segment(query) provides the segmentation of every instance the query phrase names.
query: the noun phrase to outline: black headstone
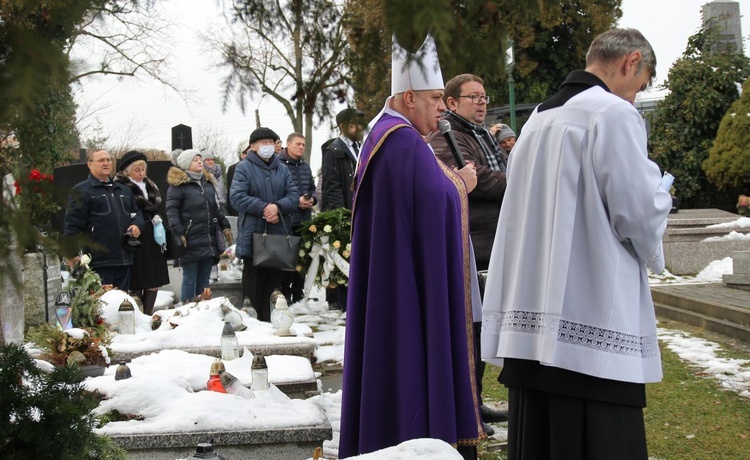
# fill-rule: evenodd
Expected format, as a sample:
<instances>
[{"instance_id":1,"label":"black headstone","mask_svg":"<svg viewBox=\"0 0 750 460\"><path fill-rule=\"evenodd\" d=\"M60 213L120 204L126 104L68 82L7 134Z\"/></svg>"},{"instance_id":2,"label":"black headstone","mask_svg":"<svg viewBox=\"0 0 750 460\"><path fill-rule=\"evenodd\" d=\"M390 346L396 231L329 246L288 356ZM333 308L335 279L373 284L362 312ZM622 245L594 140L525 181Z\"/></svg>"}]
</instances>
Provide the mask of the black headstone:
<instances>
[{"instance_id":1,"label":"black headstone","mask_svg":"<svg viewBox=\"0 0 750 460\"><path fill-rule=\"evenodd\" d=\"M67 205L69 193L73 186L86 179L89 173L89 169L86 163L79 163L60 167L54 169L53 181L55 192L55 197L61 208L52 218L52 226L55 231L62 233L64 229L64 216Z\"/></svg>"},{"instance_id":2,"label":"black headstone","mask_svg":"<svg viewBox=\"0 0 750 460\"><path fill-rule=\"evenodd\" d=\"M191 127L181 124L172 127L172 150L179 149L185 150L193 148L192 137L192 131Z\"/></svg>"}]
</instances>

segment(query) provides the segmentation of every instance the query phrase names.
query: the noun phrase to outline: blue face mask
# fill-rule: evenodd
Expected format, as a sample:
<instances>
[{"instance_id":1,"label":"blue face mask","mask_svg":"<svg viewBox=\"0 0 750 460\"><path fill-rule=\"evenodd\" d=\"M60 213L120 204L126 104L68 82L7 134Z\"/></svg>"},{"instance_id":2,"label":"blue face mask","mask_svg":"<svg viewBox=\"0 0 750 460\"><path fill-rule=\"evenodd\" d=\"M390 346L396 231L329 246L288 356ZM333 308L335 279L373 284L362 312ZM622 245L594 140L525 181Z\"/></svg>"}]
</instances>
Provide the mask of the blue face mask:
<instances>
[{"instance_id":1,"label":"blue face mask","mask_svg":"<svg viewBox=\"0 0 750 460\"><path fill-rule=\"evenodd\" d=\"M275 150L274 145L261 145L260 147L259 145L258 153L261 158L265 160L269 159L274 154Z\"/></svg>"}]
</instances>

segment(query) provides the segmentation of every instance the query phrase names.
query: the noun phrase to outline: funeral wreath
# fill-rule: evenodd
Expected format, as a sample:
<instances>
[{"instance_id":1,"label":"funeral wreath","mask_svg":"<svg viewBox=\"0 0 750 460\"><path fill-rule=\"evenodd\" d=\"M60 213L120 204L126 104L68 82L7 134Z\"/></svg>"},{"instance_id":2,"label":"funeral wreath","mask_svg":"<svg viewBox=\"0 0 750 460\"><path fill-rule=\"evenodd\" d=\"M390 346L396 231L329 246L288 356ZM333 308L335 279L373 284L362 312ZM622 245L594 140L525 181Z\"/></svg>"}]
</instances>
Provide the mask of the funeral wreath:
<instances>
[{"instance_id":1,"label":"funeral wreath","mask_svg":"<svg viewBox=\"0 0 750 460\"><path fill-rule=\"evenodd\" d=\"M312 279L313 283L327 287L334 287L338 285L348 285L348 269L351 246L350 232L351 228L351 211L345 208L338 208L333 210L319 212L310 220L302 223L301 233L302 241L297 271L306 276L305 286L308 286L308 279Z\"/></svg>"}]
</instances>

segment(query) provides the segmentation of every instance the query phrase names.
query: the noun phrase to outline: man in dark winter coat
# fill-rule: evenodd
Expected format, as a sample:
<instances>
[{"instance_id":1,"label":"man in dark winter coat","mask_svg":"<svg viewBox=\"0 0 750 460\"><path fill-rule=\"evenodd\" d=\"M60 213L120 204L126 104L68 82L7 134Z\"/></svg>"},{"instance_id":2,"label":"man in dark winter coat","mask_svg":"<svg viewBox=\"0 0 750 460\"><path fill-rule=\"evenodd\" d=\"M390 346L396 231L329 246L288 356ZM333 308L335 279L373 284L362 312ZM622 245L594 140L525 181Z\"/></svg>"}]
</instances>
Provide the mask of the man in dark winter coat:
<instances>
[{"instance_id":1,"label":"man in dark winter coat","mask_svg":"<svg viewBox=\"0 0 750 460\"><path fill-rule=\"evenodd\" d=\"M322 192L321 209L328 210L343 207L351 210L353 193L351 189L352 180L356 165L363 133L364 113L352 108L348 108L339 112L335 118L340 132L340 136L327 144L323 150L322 169L323 188Z\"/></svg>"},{"instance_id":2,"label":"man in dark winter coat","mask_svg":"<svg viewBox=\"0 0 750 460\"><path fill-rule=\"evenodd\" d=\"M359 154L364 126L364 112L348 107L337 114L336 119L340 134L338 138L328 142L323 149L322 172L323 185L322 190L321 210L329 210L343 207L347 209L352 209L353 192L351 186ZM347 287L342 284L333 289L326 289L326 298L330 307L346 312Z\"/></svg>"},{"instance_id":3,"label":"man in dark winter coat","mask_svg":"<svg viewBox=\"0 0 750 460\"><path fill-rule=\"evenodd\" d=\"M301 223L312 218L312 208L317 202L317 193L310 166L303 158L306 144L304 136L299 133L292 133L287 138L286 148L279 153L279 160L288 167L299 193L299 206L291 216L291 228L296 235L300 235ZM303 288L304 280L301 273L295 272L285 272L282 277L282 292L290 304L301 300L304 296Z\"/></svg>"},{"instance_id":4,"label":"man in dark winter coat","mask_svg":"<svg viewBox=\"0 0 750 460\"><path fill-rule=\"evenodd\" d=\"M480 77L469 74L461 74L448 81L445 86L444 100L449 112L445 119L449 121L460 151L466 162L472 162L476 165L477 186L469 195L469 211L470 217L469 228L476 260L477 270L487 270L500 212L500 207L506 186L506 170L507 156L484 125L489 98L484 90L483 81ZM508 415L484 406L481 399L482 382L485 366L477 353L476 380L483 423L488 423L506 420ZM453 167L456 163L444 137L439 133L432 133L428 139L438 157L445 163ZM481 336L481 317L475 319L474 325L475 347L478 352ZM485 431L491 436L495 431L490 427L485 425Z\"/></svg>"},{"instance_id":5,"label":"man in dark winter coat","mask_svg":"<svg viewBox=\"0 0 750 460\"><path fill-rule=\"evenodd\" d=\"M87 235L90 246L83 247L83 251L91 254L91 268L102 278L102 284L110 284L119 289L127 291L130 287L130 268L133 262L133 253L123 244L126 233L137 239L145 225L142 215L129 188L110 179L113 161L109 153L103 149L87 154L87 163L90 173L88 178L74 186L70 194L64 220L64 236ZM67 261L71 266L78 258Z\"/></svg>"}]
</instances>

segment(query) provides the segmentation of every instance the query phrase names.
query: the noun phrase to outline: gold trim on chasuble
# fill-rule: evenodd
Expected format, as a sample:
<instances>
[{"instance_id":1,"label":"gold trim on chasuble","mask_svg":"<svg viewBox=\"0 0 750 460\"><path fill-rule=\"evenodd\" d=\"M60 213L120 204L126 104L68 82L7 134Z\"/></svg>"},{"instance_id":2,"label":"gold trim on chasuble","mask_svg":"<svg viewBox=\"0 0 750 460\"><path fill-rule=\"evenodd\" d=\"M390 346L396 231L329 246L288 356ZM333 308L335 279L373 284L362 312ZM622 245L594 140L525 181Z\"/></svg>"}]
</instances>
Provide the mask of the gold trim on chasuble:
<instances>
[{"instance_id":1,"label":"gold trim on chasuble","mask_svg":"<svg viewBox=\"0 0 750 460\"><path fill-rule=\"evenodd\" d=\"M465 183L458 173L452 170L435 156L436 161L443 172L456 188L460 197L461 215L461 227L463 258L464 285L465 295L464 299L468 358L470 365L470 376L476 421L479 437L475 439L459 440L457 445L478 445L481 439L488 438L483 430L479 410L475 369L477 364L475 358L473 326L473 311L471 297L471 262L470 255L468 194Z\"/></svg>"},{"instance_id":2,"label":"gold trim on chasuble","mask_svg":"<svg viewBox=\"0 0 750 460\"><path fill-rule=\"evenodd\" d=\"M473 311L471 301L471 278L469 243L469 222L468 195L464 181L458 174L449 168L435 156L435 160L445 175L457 189L460 198L461 214L461 227L463 256L464 290L465 294L464 305L466 324L466 331L470 380L474 406L475 418L477 425L478 438L470 439L460 439L452 446L477 446L481 440L487 438L481 426L481 417L479 412L475 369L476 365L473 335ZM414 129L410 124L399 124L386 131L373 149L369 157L365 163L360 164L355 177L359 179L354 190L354 198L352 206L352 220L350 232L353 232L356 213L357 198L366 173L370 163L388 136L397 129L406 127Z\"/></svg>"},{"instance_id":3,"label":"gold trim on chasuble","mask_svg":"<svg viewBox=\"0 0 750 460\"><path fill-rule=\"evenodd\" d=\"M355 181L357 186L354 190L354 197L352 205L352 215L350 229L350 240L352 239L354 227L354 222L357 200L359 193L359 189L364 179L365 174L373 157L377 153L387 137L389 135L397 129L405 127L412 127L410 125L403 123L397 125L386 131L373 149L365 163L360 163L359 167L355 174Z\"/></svg>"}]
</instances>

